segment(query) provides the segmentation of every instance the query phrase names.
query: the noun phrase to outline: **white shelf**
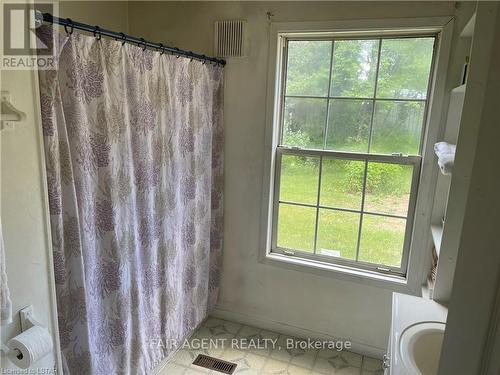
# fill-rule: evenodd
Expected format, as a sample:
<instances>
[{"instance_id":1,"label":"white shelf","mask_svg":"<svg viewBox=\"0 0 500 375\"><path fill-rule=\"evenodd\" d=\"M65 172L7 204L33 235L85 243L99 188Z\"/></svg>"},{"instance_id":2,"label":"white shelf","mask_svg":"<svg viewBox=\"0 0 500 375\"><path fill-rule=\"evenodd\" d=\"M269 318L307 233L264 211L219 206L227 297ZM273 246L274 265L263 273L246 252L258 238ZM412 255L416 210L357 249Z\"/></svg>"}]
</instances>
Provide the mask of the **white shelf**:
<instances>
[{"instance_id":1,"label":"white shelf","mask_svg":"<svg viewBox=\"0 0 500 375\"><path fill-rule=\"evenodd\" d=\"M447 116L446 123L443 140L453 144L456 144L458 140L459 129L460 125L464 102L466 89L466 83L453 89L451 93Z\"/></svg>"},{"instance_id":2,"label":"white shelf","mask_svg":"<svg viewBox=\"0 0 500 375\"><path fill-rule=\"evenodd\" d=\"M431 231L433 240L437 255L439 256L441 245L443 231L443 227L440 225L431 225Z\"/></svg>"}]
</instances>

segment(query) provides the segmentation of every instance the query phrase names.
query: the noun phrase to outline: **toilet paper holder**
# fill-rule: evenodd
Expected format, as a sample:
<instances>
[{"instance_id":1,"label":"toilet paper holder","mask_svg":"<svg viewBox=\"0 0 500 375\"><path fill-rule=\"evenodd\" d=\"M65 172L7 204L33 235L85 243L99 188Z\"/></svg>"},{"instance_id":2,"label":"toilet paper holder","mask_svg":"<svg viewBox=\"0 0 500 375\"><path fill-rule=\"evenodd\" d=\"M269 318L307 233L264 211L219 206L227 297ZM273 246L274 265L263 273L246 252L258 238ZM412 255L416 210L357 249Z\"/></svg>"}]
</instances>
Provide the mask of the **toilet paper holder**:
<instances>
[{"instance_id":1,"label":"toilet paper holder","mask_svg":"<svg viewBox=\"0 0 500 375\"><path fill-rule=\"evenodd\" d=\"M29 305L19 311L20 320L21 328L21 332L23 332L34 326L42 326L34 317L33 306ZM2 355L7 356L11 354L15 354L15 356L22 355L18 349L11 350L8 346L1 342L0 349ZM14 351L16 353L10 353Z\"/></svg>"},{"instance_id":2,"label":"toilet paper holder","mask_svg":"<svg viewBox=\"0 0 500 375\"><path fill-rule=\"evenodd\" d=\"M34 317L33 306L31 305L20 310L19 313L20 318L21 330L23 332L34 326L42 326Z\"/></svg>"}]
</instances>

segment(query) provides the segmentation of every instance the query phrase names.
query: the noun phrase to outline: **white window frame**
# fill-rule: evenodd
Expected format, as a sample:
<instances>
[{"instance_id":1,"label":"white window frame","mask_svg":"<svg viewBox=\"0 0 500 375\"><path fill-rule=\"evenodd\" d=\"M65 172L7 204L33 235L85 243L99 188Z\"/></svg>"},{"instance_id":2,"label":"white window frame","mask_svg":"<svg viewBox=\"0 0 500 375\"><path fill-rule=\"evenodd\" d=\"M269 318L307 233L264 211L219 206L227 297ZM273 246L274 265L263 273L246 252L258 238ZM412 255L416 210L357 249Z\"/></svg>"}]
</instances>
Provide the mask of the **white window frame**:
<instances>
[{"instance_id":1,"label":"white window frame","mask_svg":"<svg viewBox=\"0 0 500 375\"><path fill-rule=\"evenodd\" d=\"M269 44L268 89L266 117L265 171L263 183L263 194L261 242L259 261L277 266L373 285L408 293L419 294L421 290L420 285L424 279L429 243L430 216L435 186L437 170L432 147L442 133L442 120L447 102L445 93L446 73L448 62L453 24L452 17L369 20L323 22L307 22L271 23ZM407 231L413 232L405 237L412 240L405 245L405 252L400 270L405 271L384 273L374 267L359 267L349 262L344 263L337 258L334 263L330 261L321 261L318 256L312 258L303 252L288 252L276 247L276 230L272 227L276 220L279 185L275 172L281 159L280 154L287 152L286 148L277 148L280 137L282 97L281 93L284 62L283 50L287 39L308 38L330 38L356 36L379 38L385 35L436 35L437 39L433 69L429 87L428 108L424 126L421 156L415 157L401 157L400 161L414 165L414 182L412 192L418 192L418 196L412 195L409 208L415 207L414 215L408 214ZM355 155L343 152L327 151L332 156L362 160L384 160L384 155ZM308 155L324 155L325 151L301 150Z\"/></svg>"}]
</instances>

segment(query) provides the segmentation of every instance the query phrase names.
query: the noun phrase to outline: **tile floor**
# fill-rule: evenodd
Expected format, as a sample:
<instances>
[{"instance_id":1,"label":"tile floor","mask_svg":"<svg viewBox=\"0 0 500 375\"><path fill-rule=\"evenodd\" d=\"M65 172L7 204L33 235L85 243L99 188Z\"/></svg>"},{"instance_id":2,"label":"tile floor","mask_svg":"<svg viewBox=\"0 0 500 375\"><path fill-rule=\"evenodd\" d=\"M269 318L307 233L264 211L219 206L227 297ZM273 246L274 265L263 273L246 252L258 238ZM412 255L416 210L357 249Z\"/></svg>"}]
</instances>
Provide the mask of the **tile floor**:
<instances>
[{"instance_id":1,"label":"tile floor","mask_svg":"<svg viewBox=\"0 0 500 375\"><path fill-rule=\"evenodd\" d=\"M204 354L238 364L234 374L250 375L265 374L296 375L319 375L332 374L355 375L383 375L382 361L350 352L324 349L318 350L286 349L287 336L272 332L231 322L213 318L209 318L193 335L191 339L217 339L221 343L225 338L227 344L218 348L194 350L180 349L158 375L197 374L206 373L216 375L222 373L211 371L191 364L198 354ZM242 338L256 342L264 342L264 339L278 340L274 349L272 344L266 348L256 349L258 348L247 349L231 347L231 340Z\"/></svg>"}]
</instances>

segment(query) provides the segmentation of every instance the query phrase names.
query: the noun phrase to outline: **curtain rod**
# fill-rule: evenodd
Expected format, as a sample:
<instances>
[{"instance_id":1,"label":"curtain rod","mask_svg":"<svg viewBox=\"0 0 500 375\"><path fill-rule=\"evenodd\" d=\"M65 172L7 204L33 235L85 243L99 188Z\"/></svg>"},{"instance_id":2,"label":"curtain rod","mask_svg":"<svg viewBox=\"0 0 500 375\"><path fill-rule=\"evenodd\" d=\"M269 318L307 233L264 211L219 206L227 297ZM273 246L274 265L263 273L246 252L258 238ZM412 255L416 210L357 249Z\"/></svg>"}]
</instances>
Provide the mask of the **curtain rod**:
<instances>
[{"instance_id":1,"label":"curtain rod","mask_svg":"<svg viewBox=\"0 0 500 375\"><path fill-rule=\"evenodd\" d=\"M72 33L74 28L75 29L81 30L93 33L95 37L99 39L103 36L111 37L117 40L121 40L123 43L127 42L134 43L141 47L145 48L149 47L158 51L167 52L180 56L184 56L193 59L212 62L223 66L227 63L225 60L196 53L180 49L179 48L166 46L161 43L156 43L128 35L121 32L115 32L95 26L74 21L69 18L64 19L62 18L56 17L49 13L42 13L36 10L35 15L36 20L53 24L57 24L63 26L68 34Z\"/></svg>"}]
</instances>

